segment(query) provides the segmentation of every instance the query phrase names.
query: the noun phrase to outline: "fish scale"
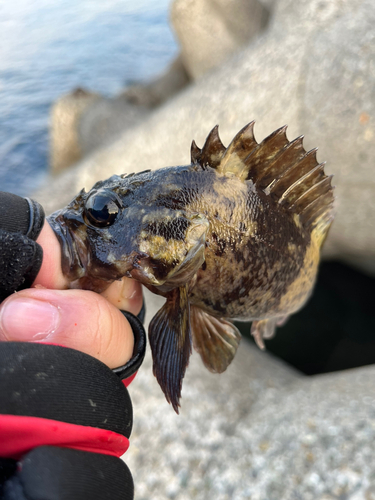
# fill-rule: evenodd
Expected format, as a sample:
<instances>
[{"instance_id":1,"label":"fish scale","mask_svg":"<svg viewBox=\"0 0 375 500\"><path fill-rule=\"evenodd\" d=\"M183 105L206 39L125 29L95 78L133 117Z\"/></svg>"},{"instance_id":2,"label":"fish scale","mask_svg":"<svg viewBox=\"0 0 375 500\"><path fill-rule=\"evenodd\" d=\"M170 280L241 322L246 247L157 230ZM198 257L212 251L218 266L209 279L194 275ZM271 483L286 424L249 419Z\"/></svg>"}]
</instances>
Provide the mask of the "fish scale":
<instances>
[{"instance_id":1,"label":"fish scale","mask_svg":"<svg viewBox=\"0 0 375 500\"><path fill-rule=\"evenodd\" d=\"M116 176L99 182L87 193L83 190L67 207L52 214L48 219L62 246L62 269L72 286L101 292L113 281L125 276L139 281L151 291L166 298L166 302L149 323L149 339L153 357L153 371L168 401L178 414L183 380L193 346L199 353L205 366L212 372L222 373L233 360L240 341L240 335L232 320L253 321L251 331L259 347L264 348L264 339L271 338L277 327L285 322L288 316L302 307L311 295L317 274L321 248L333 219L334 198L331 177L324 174L324 164L316 162L316 150L304 151L302 136L290 142L286 135L286 126L280 128L258 144L253 133L254 121L238 132L227 148L221 142L216 125L209 134L202 149L192 142L190 165Z\"/></svg>"}]
</instances>

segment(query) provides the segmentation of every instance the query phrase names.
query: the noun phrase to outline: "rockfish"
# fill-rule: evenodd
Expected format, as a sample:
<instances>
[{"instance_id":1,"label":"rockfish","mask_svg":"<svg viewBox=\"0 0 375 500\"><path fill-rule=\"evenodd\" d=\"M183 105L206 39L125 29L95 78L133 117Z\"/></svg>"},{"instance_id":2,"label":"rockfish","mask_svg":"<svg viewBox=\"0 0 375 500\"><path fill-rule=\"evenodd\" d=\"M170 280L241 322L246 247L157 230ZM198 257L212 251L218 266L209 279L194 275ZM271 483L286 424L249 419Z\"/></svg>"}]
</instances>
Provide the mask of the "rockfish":
<instances>
[{"instance_id":1,"label":"rockfish","mask_svg":"<svg viewBox=\"0 0 375 500\"><path fill-rule=\"evenodd\" d=\"M101 292L112 282L125 276L137 280L153 292L166 298L166 302L149 324L149 340L153 357L153 371L168 401L178 413L182 382L193 346L200 354L204 364L211 372L222 373L233 360L241 337L231 320L252 321L251 332L259 346L263 348L263 339L273 336L276 327L284 322L288 316L302 307L310 296L316 279L321 247L333 219L333 190L330 177L324 174L324 164L317 162L315 149L305 152L301 136L289 143L285 125L258 144L254 139L253 121L237 134L227 148L221 143L217 126L210 132L202 149L193 142L191 149L191 164L119 176L115 175L104 181L97 182L89 192L82 190L67 207L52 214L48 219L62 246L62 267L72 286Z\"/></svg>"}]
</instances>

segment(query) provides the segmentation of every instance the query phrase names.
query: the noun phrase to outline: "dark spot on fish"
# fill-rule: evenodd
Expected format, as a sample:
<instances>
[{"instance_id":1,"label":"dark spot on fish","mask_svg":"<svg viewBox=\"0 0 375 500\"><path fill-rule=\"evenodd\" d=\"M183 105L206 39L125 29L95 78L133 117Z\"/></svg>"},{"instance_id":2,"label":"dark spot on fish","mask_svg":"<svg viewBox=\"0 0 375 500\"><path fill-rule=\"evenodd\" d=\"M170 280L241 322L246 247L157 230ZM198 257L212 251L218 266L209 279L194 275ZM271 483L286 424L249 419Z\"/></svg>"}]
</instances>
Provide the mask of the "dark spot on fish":
<instances>
[{"instance_id":1,"label":"dark spot on fish","mask_svg":"<svg viewBox=\"0 0 375 500\"><path fill-rule=\"evenodd\" d=\"M219 257L223 255L225 251L227 245L227 241L223 239L219 238L216 232L212 232L212 238L215 243L215 250L214 248L215 255Z\"/></svg>"},{"instance_id":2,"label":"dark spot on fish","mask_svg":"<svg viewBox=\"0 0 375 500\"><path fill-rule=\"evenodd\" d=\"M205 271L207 267L207 265L206 261L204 262L203 263L201 267L202 271Z\"/></svg>"},{"instance_id":3,"label":"dark spot on fish","mask_svg":"<svg viewBox=\"0 0 375 500\"><path fill-rule=\"evenodd\" d=\"M219 301L215 301L215 302L213 305L213 309L218 312L222 314L226 314L225 313L227 306L227 305L224 301L224 299L223 299Z\"/></svg>"},{"instance_id":4,"label":"dark spot on fish","mask_svg":"<svg viewBox=\"0 0 375 500\"><path fill-rule=\"evenodd\" d=\"M165 279L165 278L169 273L173 266L170 264L160 259L154 259L150 258L149 263L153 271L153 273L156 279L161 280Z\"/></svg>"},{"instance_id":5,"label":"dark spot on fish","mask_svg":"<svg viewBox=\"0 0 375 500\"><path fill-rule=\"evenodd\" d=\"M175 190L171 191L166 194L163 193L158 195L155 201L156 202L156 206L160 206L174 210L184 209L189 202L189 197L187 193L186 193L184 189Z\"/></svg>"},{"instance_id":6,"label":"dark spot on fish","mask_svg":"<svg viewBox=\"0 0 375 500\"><path fill-rule=\"evenodd\" d=\"M233 253L234 258L237 263L243 262L244 261L244 257L242 249L236 249Z\"/></svg>"},{"instance_id":7,"label":"dark spot on fish","mask_svg":"<svg viewBox=\"0 0 375 500\"><path fill-rule=\"evenodd\" d=\"M178 217L168 222L160 221L153 221L147 225L147 231L152 234L156 236L161 236L167 241L172 239L180 241L184 240L186 235L186 231L190 225L190 221L183 217Z\"/></svg>"},{"instance_id":8,"label":"dark spot on fish","mask_svg":"<svg viewBox=\"0 0 375 500\"><path fill-rule=\"evenodd\" d=\"M202 297L201 299L202 301L207 307L216 309L216 305L220 303L217 301L215 301L215 303L210 300L210 298L206 297ZM223 308L221 308L216 310L220 313L224 312L222 310L222 309Z\"/></svg>"},{"instance_id":9,"label":"dark spot on fish","mask_svg":"<svg viewBox=\"0 0 375 500\"><path fill-rule=\"evenodd\" d=\"M129 183L129 188L130 190L134 190L144 185L146 181L145 179L143 180L137 180L131 181L130 185Z\"/></svg>"}]
</instances>

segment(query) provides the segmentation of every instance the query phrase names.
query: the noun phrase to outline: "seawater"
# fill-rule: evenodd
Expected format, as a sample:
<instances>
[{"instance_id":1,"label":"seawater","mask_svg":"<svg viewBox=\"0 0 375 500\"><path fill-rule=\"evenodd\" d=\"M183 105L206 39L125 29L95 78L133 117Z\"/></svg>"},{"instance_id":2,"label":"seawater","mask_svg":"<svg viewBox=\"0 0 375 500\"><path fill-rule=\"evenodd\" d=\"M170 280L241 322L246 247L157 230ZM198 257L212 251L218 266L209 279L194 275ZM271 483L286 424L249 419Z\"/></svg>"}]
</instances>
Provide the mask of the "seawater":
<instances>
[{"instance_id":1,"label":"seawater","mask_svg":"<svg viewBox=\"0 0 375 500\"><path fill-rule=\"evenodd\" d=\"M40 184L48 169L48 123L51 104L61 95L78 87L99 92L108 96L114 95L129 83L146 81L164 70L178 50L168 23L168 0L78 0L12 0L0 2L0 189L22 195L28 195Z\"/></svg>"}]
</instances>

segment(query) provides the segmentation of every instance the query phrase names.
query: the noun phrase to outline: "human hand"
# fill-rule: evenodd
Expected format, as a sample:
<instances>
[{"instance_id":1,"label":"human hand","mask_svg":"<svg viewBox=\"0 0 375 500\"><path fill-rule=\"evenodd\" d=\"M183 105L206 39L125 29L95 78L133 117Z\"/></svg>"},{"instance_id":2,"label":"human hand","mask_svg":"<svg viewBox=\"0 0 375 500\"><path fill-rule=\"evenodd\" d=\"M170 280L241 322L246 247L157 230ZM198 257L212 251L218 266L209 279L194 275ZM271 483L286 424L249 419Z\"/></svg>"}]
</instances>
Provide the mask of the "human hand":
<instances>
[{"instance_id":1,"label":"human hand","mask_svg":"<svg viewBox=\"0 0 375 500\"><path fill-rule=\"evenodd\" d=\"M67 290L67 283L61 271L60 258L60 246L52 230L47 223L40 232L45 217L39 204L0 191L0 212L3 216L0 222L0 301L7 297L0 306L0 483L0 498L7 500L35 500L42 497L48 500L64 498L100 499L104 497L132 499L134 490L131 474L124 462L118 459L127 449L132 426L132 407L128 393L121 379L127 384L142 362L145 348L145 332L139 320L127 312L121 313L119 309L126 309L136 315L142 307L141 285L129 280L116 281L101 296L92 292L80 290ZM36 212L36 222L33 215L32 204ZM108 367L115 368L116 376Z\"/></svg>"}]
</instances>

